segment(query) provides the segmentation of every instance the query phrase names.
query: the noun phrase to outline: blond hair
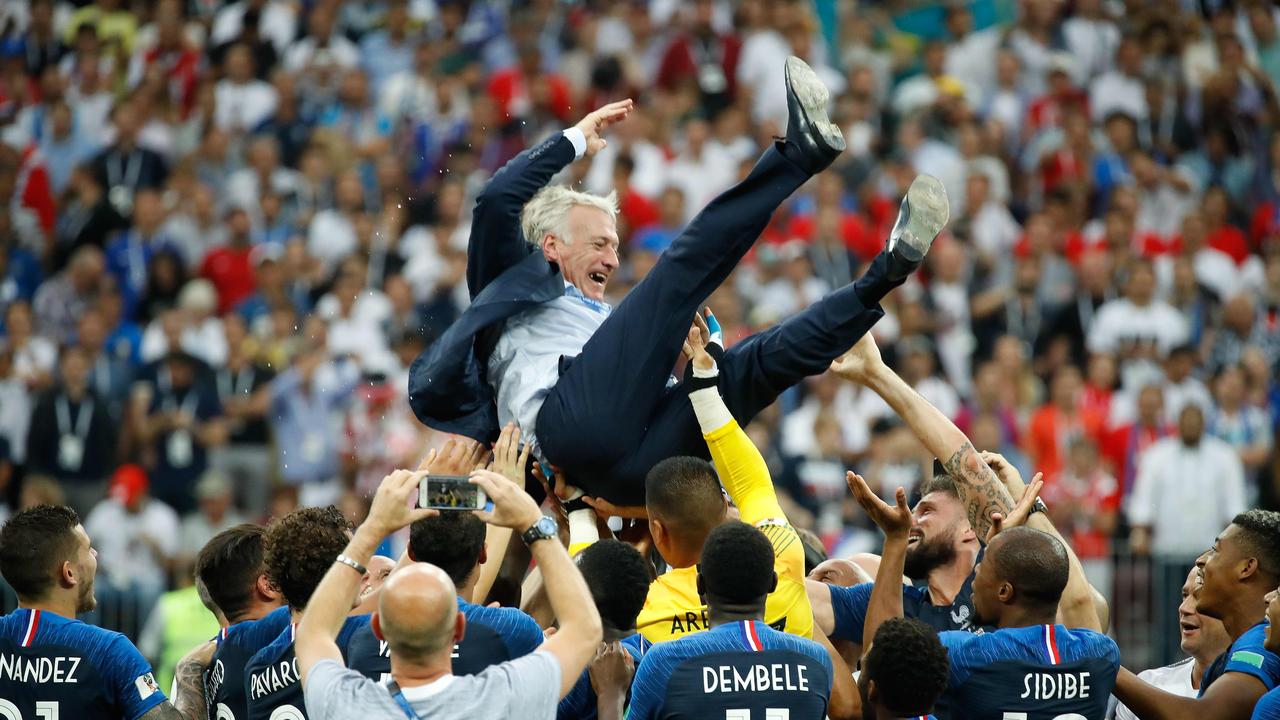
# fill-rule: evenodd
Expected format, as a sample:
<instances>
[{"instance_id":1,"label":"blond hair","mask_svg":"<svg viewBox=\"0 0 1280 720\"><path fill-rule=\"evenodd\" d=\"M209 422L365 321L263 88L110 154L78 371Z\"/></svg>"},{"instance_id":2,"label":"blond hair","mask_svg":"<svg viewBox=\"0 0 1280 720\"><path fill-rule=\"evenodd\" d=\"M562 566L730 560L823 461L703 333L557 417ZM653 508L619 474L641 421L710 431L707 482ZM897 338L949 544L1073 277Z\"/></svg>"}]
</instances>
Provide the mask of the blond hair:
<instances>
[{"instance_id":1,"label":"blond hair","mask_svg":"<svg viewBox=\"0 0 1280 720\"><path fill-rule=\"evenodd\" d=\"M610 219L616 222L618 207L616 193L610 192L606 197L573 190L563 186L548 186L541 190L524 206L521 217L521 225L526 241L535 248L541 246L542 239L549 234L557 236L567 243L571 242L564 224L569 210L575 206L584 206L598 209L609 215Z\"/></svg>"}]
</instances>

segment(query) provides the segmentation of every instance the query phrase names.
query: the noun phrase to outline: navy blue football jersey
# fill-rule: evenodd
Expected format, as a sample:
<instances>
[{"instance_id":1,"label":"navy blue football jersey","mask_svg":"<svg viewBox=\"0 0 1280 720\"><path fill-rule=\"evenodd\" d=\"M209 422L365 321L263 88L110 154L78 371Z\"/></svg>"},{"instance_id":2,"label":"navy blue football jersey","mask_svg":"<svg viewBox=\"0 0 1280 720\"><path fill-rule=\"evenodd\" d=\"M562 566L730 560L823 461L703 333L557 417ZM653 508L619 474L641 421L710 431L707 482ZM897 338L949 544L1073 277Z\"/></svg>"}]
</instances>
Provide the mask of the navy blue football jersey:
<instances>
[{"instance_id":1,"label":"navy blue football jersey","mask_svg":"<svg viewBox=\"0 0 1280 720\"><path fill-rule=\"evenodd\" d=\"M1280 689L1273 689L1264 695L1255 706L1251 720L1280 720Z\"/></svg>"},{"instance_id":2,"label":"navy blue football jersey","mask_svg":"<svg viewBox=\"0 0 1280 720\"><path fill-rule=\"evenodd\" d=\"M0 618L0 718L74 718L78 720L135 720L165 701L166 697L155 681L151 666L124 635L45 611L20 608Z\"/></svg>"},{"instance_id":3,"label":"navy blue football jersey","mask_svg":"<svg viewBox=\"0 0 1280 720\"><path fill-rule=\"evenodd\" d=\"M645 654L633 680L628 720L687 720L709 718L730 718L734 720L767 720L786 716L793 720L820 720L824 719L834 674L829 656L821 646L810 640L775 630L760 621L739 621L655 645Z\"/></svg>"},{"instance_id":4,"label":"navy blue football jersey","mask_svg":"<svg viewBox=\"0 0 1280 720\"><path fill-rule=\"evenodd\" d=\"M591 684L588 670L584 670L575 684L559 703L557 710L557 720L596 720L598 713L598 698ZM621 644L632 657L636 667L639 667L645 653L653 645L642 635L638 633L622 639Z\"/></svg>"},{"instance_id":5,"label":"navy blue football jersey","mask_svg":"<svg viewBox=\"0 0 1280 720\"><path fill-rule=\"evenodd\" d=\"M247 720L306 720L304 697L296 660L294 641L296 626L290 623L278 637L252 657L245 668L244 689L247 700ZM347 617L335 641L345 658L352 635L370 624L370 615Z\"/></svg>"},{"instance_id":6,"label":"navy blue football jersey","mask_svg":"<svg viewBox=\"0 0 1280 720\"><path fill-rule=\"evenodd\" d=\"M903 605L904 617L917 619L939 632L955 630L974 632L988 631L995 628L983 628L972 623L975 616L972 600L972 588L973 574L971 573L950 605L943 606L933 605L929 597L927 582L903 586ZM863 630L873 583L864 583L848 587L830 586L834 625L831 638L863 643Z\"/></svg>"},{"instance_id":7,"label":"navy blue football jersey","mask_svg":"<svg viewBox=\"0 0 1280 720\"><path fill-rule=\"evenodd\" d=\"M1039 625L1030 627L1006 628L978 635L960 631L943 632L938 637L948 649L950 668L948 687L937 709L938 716L961 720L1052 720L1061 716L1077 716L1090 720L1101 720L1106 714L1108 702L1120 664L1120 654L1116 643L1105 635L1089 630L1069 630L1061 625Z\"/></svg>"},{"instance_id":8,"label":"navy blue football jersey","mask_svg":"<svg viewBox=\"0 0 1280 720\"><path fill-rule=\"evenodd\" d=\"M291 616L288 606L282 606L256 621L241 622L224 629L216 639L217 646L205 676L207 702L210 716L219 720L242 720L247 717L247 705L244 690L244 674L246 665L252 656L276 638L290 624Z\"/></svg>"},{"instance_id":9,"label":"navy blue football jersey","mask_svg":"<svg viewBox=\"0 0 1280 720\"><path fill-rule=\"evenodd\" d=\"M1230 672L1244 673L1258 679L1269 692L1280 685L1280 657L1265 648L1265 637L1268 624L1264 621L1251 627L1233 642L1226 652L1219 656L1204 673L1199 694L1202 696L1209 686L1221 676Z\"/></svg>"},{"instance_id":10,"label":"navy blue football jersey","mask_svg":"<svg viewBox=\"0 0 1280 720\"><path fill-rule=\"evenodd\" d=\"M452 656L452 672L456 675L474 675L493 665L522 657L534 651L543 641L543 631L530 616L516 608L490 607L471 603L459 598L458 605L467 622L463 640L455 646ZM369 625L353 634L346 656L349 667L376 681L387 679L390 673L390 653L386 642L378 640Z\"/></svg>"}]
</instances>

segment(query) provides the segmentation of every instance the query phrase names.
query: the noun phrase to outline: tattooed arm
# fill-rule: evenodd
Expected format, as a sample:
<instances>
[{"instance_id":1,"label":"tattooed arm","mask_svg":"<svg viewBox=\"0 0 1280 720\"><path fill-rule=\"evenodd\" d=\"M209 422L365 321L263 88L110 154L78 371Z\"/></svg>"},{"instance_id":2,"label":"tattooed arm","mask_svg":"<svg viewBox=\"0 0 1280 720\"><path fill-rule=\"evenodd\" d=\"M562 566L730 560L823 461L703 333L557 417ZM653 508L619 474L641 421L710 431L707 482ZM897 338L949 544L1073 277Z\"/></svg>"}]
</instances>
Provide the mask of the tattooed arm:
<instances>
[{"instance_id":1,"label":"tattooed arm","mask_svg":"<svg viewBox=\"0 0 1280 720\"><path fill-rule=\"evenodd\" d=\"M831 370L842 377L860 383L879 395L908 426L930 452L943 461L944 468L955 479L958 491L965 505L970 523L979 539L985 539L991 527L991 513L1007 514L1015 503L998 477L986 464L965 435L953 422L921 396L884 363L871 335L867 334L846 354L832 363Z\"/></svg>"},{"instance_id":2,"label":"tattooed arm","mask_svg":"<svg viewBox=\"0 0 1280 720\"><path fill-rule=\"evenodd\" d=\"M204 677L206 669L212 658L216 645L212 640L199 646L182 658L176 666L175 677L176 692L170 702L162 703L141 716L140 720L208 720L209 716L206 702Z\"/></svg>"}]
</instances>

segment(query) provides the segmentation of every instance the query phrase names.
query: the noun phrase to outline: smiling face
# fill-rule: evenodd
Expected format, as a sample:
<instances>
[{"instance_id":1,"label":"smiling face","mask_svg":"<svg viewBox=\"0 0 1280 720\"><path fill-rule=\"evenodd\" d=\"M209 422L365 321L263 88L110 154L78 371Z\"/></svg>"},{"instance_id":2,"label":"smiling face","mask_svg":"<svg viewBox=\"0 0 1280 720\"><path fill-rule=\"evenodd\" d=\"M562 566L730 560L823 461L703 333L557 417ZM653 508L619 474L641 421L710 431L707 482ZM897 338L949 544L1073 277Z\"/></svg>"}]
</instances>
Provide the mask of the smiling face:
<instances>
[{"instance_id":1,"label":"smiling face","mask_svg":"<svg viewBox=\"0 0 1280 720\"><path fill-rule=\"evenodd\" d=\"M924 579L935 569L950 562L956 557L959 544L969 528L963 507L958 499L947 493L935 491L924 496L917 504L913 512L913 524L908 536L908 547L905 558L904 573L912 579Z\"/></svg>"},{"instance_id":2,"label":"smiling face","mask_svg":"<svg viewBox=\"0 0 1280 720\"><path fill-rule=\"evenodd\" d=\"M1195 591L1199 584L1199 570L1192 568L1182 588L1182 602L1178 608L1181 643L1181 649L1189 655L1196 657L1207 650L1215 654L1230 642L1222 621L1199 614Z\"/></svg>"},{"instance_id":3,"label":"smiling face","mask_svg":"<svg viewBox=\"0 0 1280 720\"><path fill-rule=\"evenodd\" d=\"M549 234L543 239L542 248L547 259L558 264L566 280L577 288L588 298L603 301L608 281L619 266L619 241L614 220L602 209L584 205L574 205L567 211L562 227L566 237Z\"/></svg>"},{"instance_id":4,"label":"smiling face","mask_svg":"<svg viewBox=\"0 0 1280 720\"><path fill-rule=\"evenodd\" d=\"M1193 594L1199 614L1220 619L1228 612L1234 595L1238 590L1239 564L1246 559L1237 536L1240 530L1234 525L1230 525L1216 538L1212 547L1197 559L1196 566L1200 581Z\"/></svg>"}]
</instances>

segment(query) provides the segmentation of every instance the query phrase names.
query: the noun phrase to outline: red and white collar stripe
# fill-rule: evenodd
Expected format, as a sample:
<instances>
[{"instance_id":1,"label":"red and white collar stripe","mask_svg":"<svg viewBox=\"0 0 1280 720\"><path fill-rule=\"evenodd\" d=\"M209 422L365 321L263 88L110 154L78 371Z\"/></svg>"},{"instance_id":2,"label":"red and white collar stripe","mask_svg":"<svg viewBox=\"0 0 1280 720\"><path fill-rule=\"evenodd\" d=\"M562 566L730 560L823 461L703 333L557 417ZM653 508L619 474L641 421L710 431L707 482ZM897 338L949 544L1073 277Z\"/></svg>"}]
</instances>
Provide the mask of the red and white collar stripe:
<instances>
[{"instance_id":1,"label":"red and white collar stripe","mask_svg":"<svg viewBox=\"0 0 1280 720\"><path fill-rule=\"evenodd\" d=\"M1061 661L1060 654L1056 642L1056 627L1053 625L1045 625L1043 634L1047 652L1051 665L1058 665Z\"/></svg>"},{"instance_id":2,"label":"red and white collar stripe","mask_svg":"<svg viewBox=\"0 0 1280 720\"><path fill-rule=\"evenodd\" d=\"M41 611L33 608L30 612L26 629L21 642L21 647L30 647L36 636L40 620L40 615Z\"/></svg>"},{"instance_id":3,"label":"red and white collar stripe","mask_svg":"<svg viewBox=\"0 0 1280 720\"><path fill-rule=\"evenodd\" d=\"M755 652L759 652L763 649L762 644L756 632L754 621L743 620L740 624L744 640L749 649Z\"/></svg>"}]
</instances>

